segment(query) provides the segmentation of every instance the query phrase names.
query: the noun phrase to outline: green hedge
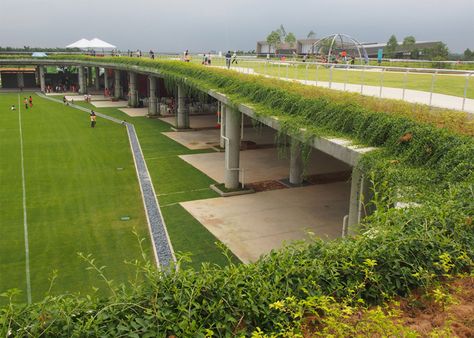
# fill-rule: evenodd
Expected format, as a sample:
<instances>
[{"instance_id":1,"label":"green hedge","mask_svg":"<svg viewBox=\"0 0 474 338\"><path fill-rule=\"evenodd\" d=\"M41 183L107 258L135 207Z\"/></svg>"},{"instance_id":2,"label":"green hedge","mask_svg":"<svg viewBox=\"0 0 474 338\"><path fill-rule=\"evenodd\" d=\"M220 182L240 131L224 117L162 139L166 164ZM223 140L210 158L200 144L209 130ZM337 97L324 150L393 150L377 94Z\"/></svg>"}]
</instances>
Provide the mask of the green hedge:
<instances>
[{"instance_id":1,"label":"green hedge","mask_svg":"<svg viewBox=\"0 0 474 338\"><path fill-rule=\"evenodd\" d=\"M11 304L0 311L1 331L20 336L45 334L51 336L160 336L175 334L180 337L209 335L232 336L238 332L249 335L259 327L265 332L272 332L288 325L294 325L294 317L269 305L292 296L301 299L326 295L345 303L379 304L397 295L406 296L413 288L424 287L446 276L472 272L474 255L474 143L472 138L407 117L405 113L376 111L345 94L315 89L316 93L306 94L306 88L257 77L247 77L231 72L178 62L118 58L100 60L154 68L165 76L168 84L185 83L191 91L215 89L228 95L234 104L243 103L252 105L259 114L278 116L285 130L290 132L306 127L308 135L342 136L363 144L381 148L364 156L359 165L374 181L374 213L363 221L361 233L355 237L327 242L316 239L308 243L299 243L271 253L254 264L221 267L205 265L199 273L188 268L163 274L154 270L149 262L137 263L140 278L130 285L115 288L113 297L106 299L68 295L47 298L42 302L30 306ZM411 207L402 209L392 208L398 202L413 203ZM401 137L410 133L412 138L405 140Z\"/></svg>"}]
</instances>

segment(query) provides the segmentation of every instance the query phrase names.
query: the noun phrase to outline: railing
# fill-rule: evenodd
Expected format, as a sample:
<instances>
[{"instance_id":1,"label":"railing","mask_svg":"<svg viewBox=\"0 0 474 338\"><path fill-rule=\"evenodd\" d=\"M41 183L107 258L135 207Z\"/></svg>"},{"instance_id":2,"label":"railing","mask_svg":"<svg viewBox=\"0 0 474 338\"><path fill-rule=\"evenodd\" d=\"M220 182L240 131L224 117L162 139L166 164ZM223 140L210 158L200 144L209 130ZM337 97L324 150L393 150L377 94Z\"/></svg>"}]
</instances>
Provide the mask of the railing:
<instances>
[{"instance_id":1,"label":"railing","mask_svg":"<svg viewBox=\"0 0 474 338\"><path fill-rule=\"evenodd\" d=\"M357 92L361 94L380 97L405 100L440 107L441 101L445 101L446 108L474 112L474 95L474 71L468 70L436 69L400 67L390 67L352 64L342 63L336 64L313 62L250 59L238 58L237 64L232 64L230 68L245 74L257 74L289 81L295 81L305 84L319 86L346 91ZM224 58L214 56L212 65L225 66ZM439 96L443 94L448 96Z\"/></svg>"}]
</instances>

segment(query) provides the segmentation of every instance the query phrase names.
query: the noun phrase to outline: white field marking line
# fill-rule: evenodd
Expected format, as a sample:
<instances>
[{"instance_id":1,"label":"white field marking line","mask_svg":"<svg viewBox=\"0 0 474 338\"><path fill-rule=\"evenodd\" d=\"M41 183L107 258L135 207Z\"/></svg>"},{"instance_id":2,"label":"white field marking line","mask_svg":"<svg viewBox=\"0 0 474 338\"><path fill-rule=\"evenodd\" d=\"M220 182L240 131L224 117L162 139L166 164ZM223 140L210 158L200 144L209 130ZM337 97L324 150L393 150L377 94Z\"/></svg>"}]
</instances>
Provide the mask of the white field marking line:
<instances>
[{"instance_id":1,"label":"white field marking line","mask_svg":"<svg viewBox=\"0 0 474 338\"><path fill-rule=\"evenodd\" d=\"M26 197L26 192L25 175L24 166L23 143L22 126L21 111L20 94L18 94L19 120L20 145L21 161L22 182L23 206L23 223L24 231L25 253L25 260L27 295L28 304L31 304L32 301L31 292L30 265L29 260L29 251L28 228L27 220Z\"/></svg>"}]
</instances>

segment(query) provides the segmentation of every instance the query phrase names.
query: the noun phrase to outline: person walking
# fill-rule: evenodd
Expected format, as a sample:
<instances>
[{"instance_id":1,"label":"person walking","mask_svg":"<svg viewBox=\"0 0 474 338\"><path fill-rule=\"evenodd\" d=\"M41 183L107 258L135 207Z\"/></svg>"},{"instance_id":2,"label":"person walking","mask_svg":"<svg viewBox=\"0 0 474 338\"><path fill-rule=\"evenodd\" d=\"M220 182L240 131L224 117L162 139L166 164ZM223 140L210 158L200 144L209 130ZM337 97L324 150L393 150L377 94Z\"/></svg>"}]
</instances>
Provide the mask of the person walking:
<instances>
[{"instance_id":1,"label":"person walking","mask_svg":"<svg viewBox=\"0 0 474 338\"><path fill-rule=\"evenodd\" d=\"M229 70L230 69L231 61L232 53L231 55L230 49L225 55L226 66Z\"/></svg>"},{"instance_id":2,"label":"person walking","mask_svg":"<svg viewBox=\"0 0 474 338\"><path fill-rule=\"evenodd\" d=\"M232 62L230 63L235 64L233 63L238 64L237 55L236 51L235 50L232 56Z\"/></svg>"},{"instance_id":3,"label":"person walking","mask_svg":"<svg viewBox=\"0 0 474 338\"><path fill-rule=\"evenodd\" d=\"M26 111L28 108L28 103L29 103L27 98L25 96L24 99L24 103Z\"/></svg>"},{"instance_id":4,"label":"person walking","mask_svg":"<svg viewBox=\"0 0 474 338\"><path fill-rule=\"evenodd\" d=\"M90 113L91 128L95 128L96 122L96 115L94 111L92 109Z\"/></svg>"},{"instance_id":5,"label":"person walking","mask_svg":"<svg viewBox=\"0 0 474 338\"><path fill-rule=\"evenodd\" d=\"M33 106L33 101L32 96L29 96L29 103L31 109Z\"/></svg>"}]
</instances>

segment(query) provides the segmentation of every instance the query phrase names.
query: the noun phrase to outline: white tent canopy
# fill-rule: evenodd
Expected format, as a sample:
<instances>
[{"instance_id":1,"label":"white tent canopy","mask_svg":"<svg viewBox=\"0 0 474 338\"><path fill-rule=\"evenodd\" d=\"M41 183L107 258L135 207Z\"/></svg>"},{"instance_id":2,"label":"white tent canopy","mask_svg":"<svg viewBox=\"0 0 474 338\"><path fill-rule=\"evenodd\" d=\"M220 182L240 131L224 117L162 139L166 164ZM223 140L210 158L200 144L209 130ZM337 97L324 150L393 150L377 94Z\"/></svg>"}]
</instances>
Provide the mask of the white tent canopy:
<instances>
[{"instance_id":1,"label":"white tent canopy","mask_svg":"<svg viewBox=\"0 0 474 338\"><path fill-rule=\"evenodd\" d=\"M91 40L90 41L90 48L99 48L103 49L108 48L115 48L117 47L100 39L96 38L95 38Z\"/></svg>"},{"instance_id":2,"label":"white tent canopy","mask_svg":"<svg viewBox=\"0 0 474 338\"><path fill-rule=\"evenodd\" d=\"M89 48L90 41L84 38L81 39L71 44L66 46L66 48Z\"/></svg>"},{"instance_id":3,"label":"white tent canopy","mask_svg":"<svg viewBox=\"0 0 474 338\"><path fill-rule=\"evenodd\" d=\"M89 40L83 38L71 44L66 46L66 48L78 48L85 49L89 48L106 49L112 49L117 47L100 39L96 38Z\"/></svg>"}]
</instances>

